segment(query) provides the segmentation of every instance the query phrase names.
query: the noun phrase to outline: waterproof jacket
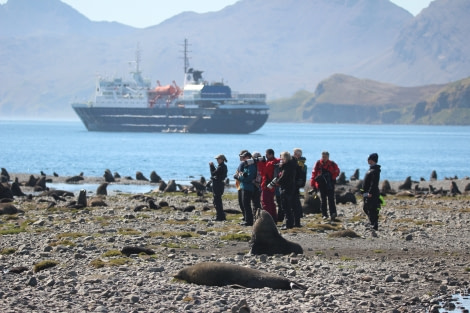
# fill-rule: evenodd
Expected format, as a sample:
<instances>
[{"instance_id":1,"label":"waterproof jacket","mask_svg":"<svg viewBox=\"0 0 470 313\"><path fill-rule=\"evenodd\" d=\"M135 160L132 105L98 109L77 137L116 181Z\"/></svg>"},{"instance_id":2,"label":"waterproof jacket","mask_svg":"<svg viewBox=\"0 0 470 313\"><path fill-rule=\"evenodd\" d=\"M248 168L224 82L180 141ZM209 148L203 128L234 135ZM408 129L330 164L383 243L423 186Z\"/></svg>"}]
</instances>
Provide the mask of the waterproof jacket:
<instances>
[{"instance_id":1,"label":"waterproof jacket","mask_svg":"<svg viewBox=\"0 0 470 313\"><path fill-rule=\"evenodd\" d=\"M272 158L274 159L268 160L265 162L259 162L258 164L262 178L261 185L261 189L264 190L272 191L272 189L270 189L266 186L274 179L275 175L275 168L277 164L279 164L280 160L276 158Z\"/></svg>"},{"instance_id":2,"label":"waterproof jacket","mask_svg":"<svg viewBox=\"0 0 470 313\"><path fill-rule=\"evenodd\" d=\"M219 194L224 192L225 178L226 180L227 174L227 167L225 163L220 163L216 168L214 164L210 164L210 168L212 184L214 193L218 193Z\"/></svg>"},{"instance_id":3,"label":"waterproof jacket","mask_svg":"<svg viewBox=\"0 0 470 313\"><path fill-rule=\"evenodd\" d=\"M322 170L326 170L331 173L331 177L333 184L334 184L336 180L340 173L339 167L337 165L334 161L328 160L324 163L321 159L316 162L314 168L313 166L312 175L310 181L310 186L314 188L319 189L319 185L317 181L315 179L316 177L322 174Z\"/></svg>"},{"instance_id":4,"label":"waterproof jacket","mask_svg":"<svg viewBox=\"0 0 470 313\"><path fill-rule=\"evenodd\" d=\"M279 178L277 183L280 187L281 190L284 190L289 192L294 190L295 186L295 181L296 169L297 163L295 159L291 159L291 160L287 162L280 165L280 169Z\"/></svg>"},{"instance_id":5,"label":"waterproof jacket","mask_svg":"<svg viewBox=\"0 0 470 313\"><path fill-rule=\"evenodd\" d=\"M240 189L245 190L254 191L255 186L254 183L257 173L257 169L256 164L250 164L252 165L245 166L242 173L239 177L240 185Z\"/></svg>"},{"instance_id":6,"label":"waterproof jacket","mask_svg":"<svg viewBox=\"0 0 470 313\"><path fill-rule=\"evenodd\" d=\"M299 159L293 158L295 159L297 163L296 170L296 176L295 180L296 184L296 188L302 188L305 186L307 177L307 166L305 165L306 159L305 157L300 157Z\"/></svg>"},{"instance_id":7,"label":"waterproof jacket","mask_svg":"<svg viewBox=\"0 0 470 313\"><path fill-rule=\"evenodd\" d=\"M369 193L374 198L378 198L380 195L379 184L380 178L381 166L377 164L373 165L371 165L370 168L365 175L364 179L363 186L364 193Z\"/></svg>"}]
</instances>

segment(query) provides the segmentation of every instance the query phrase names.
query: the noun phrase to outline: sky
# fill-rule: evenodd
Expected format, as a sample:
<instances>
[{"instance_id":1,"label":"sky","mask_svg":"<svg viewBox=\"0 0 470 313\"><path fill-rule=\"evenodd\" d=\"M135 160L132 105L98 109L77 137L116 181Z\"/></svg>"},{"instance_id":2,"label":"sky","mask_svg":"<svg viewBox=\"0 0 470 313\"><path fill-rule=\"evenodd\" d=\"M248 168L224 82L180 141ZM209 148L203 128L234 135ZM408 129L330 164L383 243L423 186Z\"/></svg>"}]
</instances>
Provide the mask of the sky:
<instances>
[{"instance_id":1,"label":"sky","mask_svg":"<svg viewBox=\"0 0 470 313\"><path fill-rule=\"evenodd\" d=\"M199 13L213 12L218 11L229 5L236 3L239 0L60 0L66 3L93 21L113 21L139 28L143 28L156 25L171 17L185 11L191 11ZM432 0L389 0L410 12L411 14L416 15L423 9L427 7ZM8 0L0 0L0 4L4 4ZM298 0L301 1L310 1L308 0Z\"/></svg>"}]
</instances>

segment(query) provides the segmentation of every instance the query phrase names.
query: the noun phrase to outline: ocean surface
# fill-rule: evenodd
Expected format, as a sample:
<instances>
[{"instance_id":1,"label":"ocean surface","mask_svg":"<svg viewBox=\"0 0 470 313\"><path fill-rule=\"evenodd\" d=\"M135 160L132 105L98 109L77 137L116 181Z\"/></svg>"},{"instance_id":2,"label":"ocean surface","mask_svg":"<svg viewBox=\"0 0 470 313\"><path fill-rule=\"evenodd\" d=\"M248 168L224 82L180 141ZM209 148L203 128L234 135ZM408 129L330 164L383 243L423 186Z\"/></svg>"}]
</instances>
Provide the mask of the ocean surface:
<instances>
[{"instance_id":1,"label":"ocean surface","mask_svg":"<svg viewBox=\"0 0 470 313\"><path fill-rule=\"evenodd\" d=\"M42 171L49 175L55 172L62 176L73 176L83 172L85 176L102 176L106 168L123 176L135 176L136 171L140 171L148 178L153 170L166 181L173 179L183 182L210 176L208 163L218 154L226 154L230 179L239 163L238 154L242 149L264 153L267 148L273 148L277 156L283 151L291 152L296 147L302 148L310 171L315 161L319 159L323 150L330 151L330 159L335 161L348 178L359 168L361 178L368 169L367 156L373 152L377 152L382 170L381 178L400 182L410 175L414 180L429 179L432 171L436 170L439 179L470 176L470 126L426 126L392 125L303 124L285 123L267 123L257 132L246 135L168 133L124 133L88 132L80 121L14 121L0 120L0 166L5 168L11 173L29 173L38 175Z\"/></svg>"}]
</instances>

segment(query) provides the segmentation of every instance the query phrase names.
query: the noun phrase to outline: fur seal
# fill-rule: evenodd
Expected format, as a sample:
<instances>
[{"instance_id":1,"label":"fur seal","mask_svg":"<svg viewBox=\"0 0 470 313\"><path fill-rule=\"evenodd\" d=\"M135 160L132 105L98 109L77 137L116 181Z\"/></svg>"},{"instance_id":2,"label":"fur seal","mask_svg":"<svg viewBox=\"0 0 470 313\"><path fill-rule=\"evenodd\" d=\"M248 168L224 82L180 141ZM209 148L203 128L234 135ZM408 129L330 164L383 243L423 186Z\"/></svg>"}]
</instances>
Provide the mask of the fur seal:
<instances>
[{"instance_id":1,"label":"fur seal","mask_svg":"<svg viewBox=\"0 0 470 313\"><path fill-rule=\"evenodd\" d=\"M150 181L153 183L158 183L162 180L160 176L154 171L152 171L150 175Z\"/></svg>"},{"instance_id":2,"label":"fur seal","mask_svg":"<svg viewBox=\"0 0 470 313\"><path fill-rule=\"evenodd\" d=\"M150 181L149 180L149 179L144 176L142 172L138 171L136 173L136 180Z\"/></svg>"},{"instance_id":3,"label":"fur seal","mask_svg":"<svg viewBox=\"0 0 470 313\"><path fill-rule=\"evenodd\" d=\"M98 187L96 191L96 194L99 195L107 195L107 188L108 184L106 181L105 183L101 183Z\"/></svg>"},{"instance_id":4,"label":"fur seal","mask_svg":"<svg viewBox=\"0 0 470 313\"><path fill-rule=\"evenodd\" d=\"M303 249L299 244L289 241L282 237L277 228L271 215L266 210L260 210L259 215L253 227L251 244L251 254L259 255L260 254L265 254L269 255L280 254L284 255L292 253L303 254Z\"/></svg>"},{"instance_id":5,"label":"fur seal","mask_svg":"<svg viewBox=\"0 0 470 313\"><path fill-rule=\"evenodd\" d=\"M185 268L179 271L174 277L178 279L183 280L189 283L194 283L199 285L216 286L231 286L229 285L242 286L248 288L261 288L268 287L274 289L282 289L289 290L295 288L306 289L306 287L291 281L288 279L278 275L261 271L254 269L227 263L213 262L203 262Z\"/></svg>"},{"instance_id":6,"label":"fur seal","mask_svg":"<svg viewBox=\"0 0 470 313\"><path fill-rule=\"evenodd\" d=\"M343 194L336 194L335 196L336 204L346 204L349 202L351 202L353 204L357 204L357 200L354 194L350 192L347 192Z\"/></svg>"},{"instance_id":7,"label":"fur seal","mask_svg":"<svg viewBox=\"0 0 470 313\"><path fill-rule=\"evenodd\" d=\"M132 246L126 246L122 248L121 253L127 256L128 256L132 254L137 254L144 253L148 255L154 255L155 253L156 252L151 249L145 248L144 247Z\"/></svg>"},{"instance_id":8,"label":"fur seal","mask_svg":"<svg viewBox=\"0 0 470 313\"><path fill-rule=\"evenodd\" d=\"M114 177L109 169L106 169L103 175L104 178L106 182L115 182L115 177Z\"/></svg>"},{"instance_id":9,"label":"fur seal","mask_svg":"<svg viewBox=\"0 0 470 313\"><path fill-rule=\"evenodd\" d=\"M398 189L401 190L411 190L412 184L411 176L408 176L405 180L403 184L399 185Z\"/></svg>"}]
</instances>

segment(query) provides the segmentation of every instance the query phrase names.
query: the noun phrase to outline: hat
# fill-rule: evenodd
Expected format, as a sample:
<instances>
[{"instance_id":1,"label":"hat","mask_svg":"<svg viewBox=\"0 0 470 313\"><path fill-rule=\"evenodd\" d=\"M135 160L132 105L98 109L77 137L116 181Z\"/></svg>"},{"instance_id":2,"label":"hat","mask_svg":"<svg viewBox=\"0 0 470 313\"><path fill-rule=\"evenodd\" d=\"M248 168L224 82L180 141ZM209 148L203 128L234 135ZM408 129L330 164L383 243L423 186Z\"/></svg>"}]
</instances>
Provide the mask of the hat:
<instances>
[{"instance_id":1,"label":"hat","mask_svg":"<svg viewBox=\"0 0 470 313\"><path fill-rule=\"evenodd\" d=\"M261 157L261 153L259 152L254 152L253 154L253 158L256 158Z\"/></svg>"},{"instance_id":2,"label":"hat","mask_svg":"<svg viewBox=\"0 0 470 313\"><path fill-rule=\"evenodd\" d=\"M227 161L226 157L222 154L218 154L220 155L215 156L215 159L219 159L219 158L223 159L224 162L228 162Z\"/></svg>"},{"instance_id":3,"label":"hat","mask_svg":"<svg viewBox=\"0 0 470 313\"><path fill-rule=\"evenodd\" d=\"M373 153L368 156L368 160L371 160L375 162L376 164L378 161L378 155L377 153Z\"/></svg>"},{"instance_id":4,"label":"hat","mask_svg":"<svg viewBox=\"0 0 470 313\"><path fill-rule=\"evenodd\" d=\"M247 150L241 150L239 154L240 158L242 156L247 152L249 151Z\"/></svg>"},{"instance_id":5,"label":"hat","mask_svg":"<svg viewBox=\"0 0 470 313\"><path fill-rule=\"evenodd\" d=\"M252 157L252 154L250 152L246 151L246 153L245 151L243 155L240 156L247 157Z\"/></svg>"}]
</instances>

